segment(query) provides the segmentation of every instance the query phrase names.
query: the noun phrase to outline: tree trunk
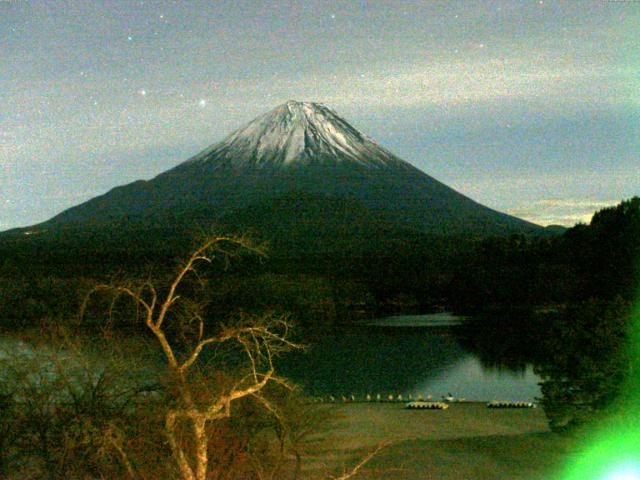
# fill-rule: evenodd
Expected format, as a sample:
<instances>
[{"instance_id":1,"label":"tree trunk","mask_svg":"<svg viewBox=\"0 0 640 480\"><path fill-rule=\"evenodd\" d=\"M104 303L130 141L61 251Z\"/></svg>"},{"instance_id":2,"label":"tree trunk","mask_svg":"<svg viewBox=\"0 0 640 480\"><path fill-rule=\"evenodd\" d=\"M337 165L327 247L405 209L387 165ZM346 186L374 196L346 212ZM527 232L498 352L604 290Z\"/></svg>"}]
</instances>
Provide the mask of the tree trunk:
<instances>
[{"instance_id":1,"label":"tree trunk","mask_svg":"<svg viewBox=\"0 0 640 480\"><path fill-rule=\"evenodd\" d=\"M206 420L198 415L193 421L194 434L196 442L196 480L206 480L208 464L208 439L206 433Z\"/></svg>"},{"instance_id":2,"label":"tree trunk","mask_svg":"<svg viewBox=\"0 0 640 480\"><path fill-rule=\"evenodd\" d=\"M166 419L166 433L174 456L178 465L180 472L181 480L196 480L193 471L186 458L182 449L178 444L175 433L176 416L176 412L168 412Z\"/></svg>"}]
</instances>

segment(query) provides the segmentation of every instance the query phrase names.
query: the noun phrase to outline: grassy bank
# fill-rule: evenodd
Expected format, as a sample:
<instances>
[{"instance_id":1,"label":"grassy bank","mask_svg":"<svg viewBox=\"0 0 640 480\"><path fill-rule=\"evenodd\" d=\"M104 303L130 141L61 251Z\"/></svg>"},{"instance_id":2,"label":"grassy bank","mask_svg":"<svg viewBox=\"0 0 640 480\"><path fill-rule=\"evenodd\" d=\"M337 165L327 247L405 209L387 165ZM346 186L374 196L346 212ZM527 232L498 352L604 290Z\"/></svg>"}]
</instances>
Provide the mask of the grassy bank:
<instances>
[{"instance_id":1,"label":"grassy bank","mask_svg":"<svg viewBox=\"0 0 640 480\"><path fill-rule=\"evenodd\" d=\"M381 443L387 445L364 467L360 478L379 479L419 479L458 480L462 479L487 480L505 479L520 480L553 479L553 474L571 452L573 440L549 432L542 409L488 409L483 403L454 404L446 411L421 411L407 410L397 404L353 404L327 407L334 418L330 432L319 441L313 454L314 460L308 463L307 475L312 478L328 467L338 473L347 467L355 464L361 457Z\"/></svg>"}]
</instances>

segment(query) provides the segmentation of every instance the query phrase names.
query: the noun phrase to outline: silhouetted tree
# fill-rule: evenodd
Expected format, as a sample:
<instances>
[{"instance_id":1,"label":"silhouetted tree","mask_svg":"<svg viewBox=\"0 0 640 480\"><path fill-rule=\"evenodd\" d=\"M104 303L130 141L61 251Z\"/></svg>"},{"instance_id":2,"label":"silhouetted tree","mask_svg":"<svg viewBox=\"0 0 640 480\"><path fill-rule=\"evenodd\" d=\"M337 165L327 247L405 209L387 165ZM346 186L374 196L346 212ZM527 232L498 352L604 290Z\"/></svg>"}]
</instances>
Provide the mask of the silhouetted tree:
<instances>
[{"instance_id":1,"label":"silhouetted tree","mask_svg":"<svg viewBox=\"0 0 640 480\"><path fill-rule=\"evenodd\" d=\"M543 395L541 402L552 430L560 430L585 423L596 418L612 404L619 394L630 365L626 347L629 324L630 305L620 297L610 301L594 300L571 306L554 323L547 337L545 348L547 359L535 368L542 379L541 389Z\"/></svg>"}]
</instances>

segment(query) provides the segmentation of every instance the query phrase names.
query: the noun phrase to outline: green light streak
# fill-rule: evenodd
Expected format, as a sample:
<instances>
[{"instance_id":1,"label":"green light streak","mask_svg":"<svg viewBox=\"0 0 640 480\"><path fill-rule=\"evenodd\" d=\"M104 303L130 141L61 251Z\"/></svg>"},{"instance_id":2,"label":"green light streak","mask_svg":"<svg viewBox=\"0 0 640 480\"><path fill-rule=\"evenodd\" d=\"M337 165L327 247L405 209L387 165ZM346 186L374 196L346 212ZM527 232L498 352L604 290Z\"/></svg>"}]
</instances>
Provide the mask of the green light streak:
<instances>
[{"instance_id":1,"label":"green light streak","mask_svg":"<svg viewBox=\"0 0 640 480\"><path fill-rule=\"evenodd\" d=\"M625 384L619 398L611 408L609 418L590 430L583 431L583 440L577 457L570 460L558 480L640 480L640 294L631 312L629 337L627 346L630 362Z\"/></svg>"},{"instance_id":2,"label":"green light streak","mask_svg":"<svg viewBox=\"0 0 640 480\"><path fill-rule=\"evenodd\" d=\"M636 415L636 425L625 425L621 422L616 425L611 425L601 430L600 434L593 438L591 446L582 451L579 458L574 462L569 464L564 474L559 477L563 480L640 480L640 429L638 428Z\"/></svg>"}]
</instances>

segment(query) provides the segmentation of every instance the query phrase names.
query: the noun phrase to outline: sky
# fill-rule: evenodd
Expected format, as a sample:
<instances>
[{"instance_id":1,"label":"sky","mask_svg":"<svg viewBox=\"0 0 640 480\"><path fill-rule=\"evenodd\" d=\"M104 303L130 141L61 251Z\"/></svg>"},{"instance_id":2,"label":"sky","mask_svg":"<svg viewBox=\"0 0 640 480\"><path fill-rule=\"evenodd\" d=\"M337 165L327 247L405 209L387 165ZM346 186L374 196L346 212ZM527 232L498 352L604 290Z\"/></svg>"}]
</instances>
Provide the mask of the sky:
<instances>
[{"instance_id":1,"label":"sky","mask_svg":"<svg viewBox=\"0 0 640 480\"><path fill-rule=\"evenodd\" d=\"M640 193L640 0L563 1L322 1L316 0L284 1L58 1L0 0L0 230L37 223L114 187L140 179L148 179L194 155L260 114L290 99L323 102L372 139L430 175L483 204L541 224L572 224L589 221L592 212Z\"/></svg>"}]
</instances>

